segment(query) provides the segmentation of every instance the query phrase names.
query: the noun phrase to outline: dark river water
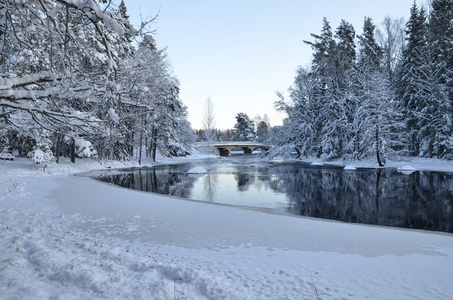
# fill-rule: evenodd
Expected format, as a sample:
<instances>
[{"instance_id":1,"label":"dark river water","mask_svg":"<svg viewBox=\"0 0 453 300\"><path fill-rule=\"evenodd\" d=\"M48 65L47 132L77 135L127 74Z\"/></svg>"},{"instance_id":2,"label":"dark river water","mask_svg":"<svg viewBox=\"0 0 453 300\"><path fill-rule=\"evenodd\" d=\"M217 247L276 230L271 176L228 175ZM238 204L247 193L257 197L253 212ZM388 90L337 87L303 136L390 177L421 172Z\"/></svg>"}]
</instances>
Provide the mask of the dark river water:
<instances>
[{"instance_id":1,"label":"dark river water","mask_svg":"<svg viewBox=\"0 0 453 300\"><path fill-rule=\"evenodd\" d=\"M144 191L181 197L201 201L271 210L283 214L289 214L336 220L346 222L448 232L453 233L453 173L417 171L410 174L403 174L392 168L347 170L338 167L314 166L299 162L265 162L256 157L240 155L192 162L187 164L157 166L150 168L102 171L92 175L97 179L124 187ZM207 174L188 174L187 170L199 165L209 171Z\"/></svg>"}]
</instances>

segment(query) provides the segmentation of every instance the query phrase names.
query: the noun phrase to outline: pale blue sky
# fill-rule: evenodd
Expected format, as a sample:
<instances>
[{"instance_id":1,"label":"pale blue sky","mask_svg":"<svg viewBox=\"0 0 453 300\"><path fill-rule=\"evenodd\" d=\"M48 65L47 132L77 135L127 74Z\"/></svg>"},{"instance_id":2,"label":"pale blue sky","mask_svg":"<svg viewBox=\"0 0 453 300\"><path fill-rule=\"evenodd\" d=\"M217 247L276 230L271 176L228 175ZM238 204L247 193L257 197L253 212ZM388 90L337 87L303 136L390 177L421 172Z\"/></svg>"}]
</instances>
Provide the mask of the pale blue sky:
<instances>
[{"instance_id":1,"label":"pale blue sky","mask_svg":"<svg viewBox=\"0 0 453 300\"><path fill-rule=\"evenodd\" d=\"M134 26L140 23L140 15L145 18L159 14L157 21L153 27L157 30L155 38L159 47L167 47L167 53L173 68L174 75L180 80L181 86L180 98L188 108L190 121L195 129L202 128L202 117L206 99L210 97L213 103L217 128L223 129L234 128L236 113L243 112L253 118L257 115L268 114L272 126L280 125L284 115L275 111L273 103L276 99L275 91L285 91L292 84L296 69L299 65L308 66L312 55L311 48L302 41L312 39L310 33L320 34L323 17L327 18L334 31L342 19L353 24L356 32L361 35L364 16L370 16L376 24L380 24L386 15L408 18L413 0L276 0L156 0L149 1L135 0L124 0L129 12L131 22ZM416 0L418 5L426 4L426 0Z\"/></svg>"}]
</instances>

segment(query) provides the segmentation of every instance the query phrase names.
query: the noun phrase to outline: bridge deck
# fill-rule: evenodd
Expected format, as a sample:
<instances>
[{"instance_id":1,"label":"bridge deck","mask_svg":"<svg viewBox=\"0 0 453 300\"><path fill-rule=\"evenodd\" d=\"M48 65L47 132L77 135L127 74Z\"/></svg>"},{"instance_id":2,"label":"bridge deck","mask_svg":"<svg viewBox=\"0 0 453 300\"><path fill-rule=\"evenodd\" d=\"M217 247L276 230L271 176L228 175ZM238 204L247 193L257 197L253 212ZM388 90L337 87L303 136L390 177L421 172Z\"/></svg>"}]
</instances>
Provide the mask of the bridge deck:
<instances>
[{"instance_id":1,"label":"bridge deck","mask_svg":"<svg viewBox=\"0 0 453 300\"><path fill-rule=\"evenodd\" d=\"M247 142L233 141L231 142L227 142L214 144L213 146L217 148L218 149L221 156L227 156L230 154L231 150L235 148L239 148L243 149L245 155L246 154L251 154L254 150L258 149L262 149L267 150L271 147L267 145L262 143L252 142Z\"/></svg>"}]
</instances>

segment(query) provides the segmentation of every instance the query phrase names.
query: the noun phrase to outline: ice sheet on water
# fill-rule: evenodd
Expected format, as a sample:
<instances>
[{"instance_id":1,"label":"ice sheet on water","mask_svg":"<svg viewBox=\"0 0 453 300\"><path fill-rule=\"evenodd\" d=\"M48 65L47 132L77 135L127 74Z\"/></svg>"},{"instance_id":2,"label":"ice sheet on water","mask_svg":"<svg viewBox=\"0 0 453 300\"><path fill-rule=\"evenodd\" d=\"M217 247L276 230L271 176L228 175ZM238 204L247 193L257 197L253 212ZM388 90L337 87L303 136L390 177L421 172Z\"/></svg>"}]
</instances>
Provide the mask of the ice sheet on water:
<instances>
[{"instance_id":1,"label":"ice sheet on water","mask_svg":"<svg viewBox=\"0 0 453 300\"><path fill-rule=\"evenodd\" d=\"M404 165L404 166L397 168L397 171L401 173L409 175L410 174L416 171L418 171L417 169L410 165Z\"/></svg>"},{"instance_id":2,"label":"ice sheet on water","mask_svg":"<svg viewBox=\"0 0 453 300\"><path fill-rule=\"evenodd\" d=\"M199 166L197 167L191 168L191 169L186 172L186 173L191 174L204 174L208 172L205 168Z\"/></svg>"}]
</instances>

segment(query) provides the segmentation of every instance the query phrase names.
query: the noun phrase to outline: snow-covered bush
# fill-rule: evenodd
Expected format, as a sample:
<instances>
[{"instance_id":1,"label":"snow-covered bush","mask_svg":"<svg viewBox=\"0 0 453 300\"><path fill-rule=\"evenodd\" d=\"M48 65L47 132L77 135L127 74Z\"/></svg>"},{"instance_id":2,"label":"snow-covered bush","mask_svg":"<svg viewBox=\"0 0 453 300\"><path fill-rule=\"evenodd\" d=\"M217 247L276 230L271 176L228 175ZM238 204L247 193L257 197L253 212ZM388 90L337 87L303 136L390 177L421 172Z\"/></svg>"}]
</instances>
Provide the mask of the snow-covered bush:
<instances>
[{"instance_id":1,"label":"snow-covered bush","mask_svg":"<svg viewBox=\"0 0 453 300\"><path fill-rule=\"evenodd\" d=\"M64 141L67 145L71 145L74 141L75 151L75 153L76 157L81 158L96 158L98 153L90 141L85 140L84 138L80 137L73 138L69 136L65 136Z\"/></svg>"},{"instance_id":2,"label":"snow-covered bush","mask_svg":"<svg viewBox=\"0 0 453 300\"><path fill-rule=\"evenodd\" d=\"M76 150L76 156L80 158L84 158L97 157L97 152L91 142L88 141L81 138L76 138L75 140L74 138Z\"/></svg>"},{"instance_id":3,"label":"snow-covered bush","mask_svg":"<svg viewBox=\"0 0 453 300\"><path fill-rule=\"evenodd\" d=\"M51 149L52 147L52 143L51 139L47 138L41 138L40 140L36 142L36 145L33 150L28 155L36 164L40 164L40 163L52 161L54 157Z\"/></svg>"}]
</instances>

